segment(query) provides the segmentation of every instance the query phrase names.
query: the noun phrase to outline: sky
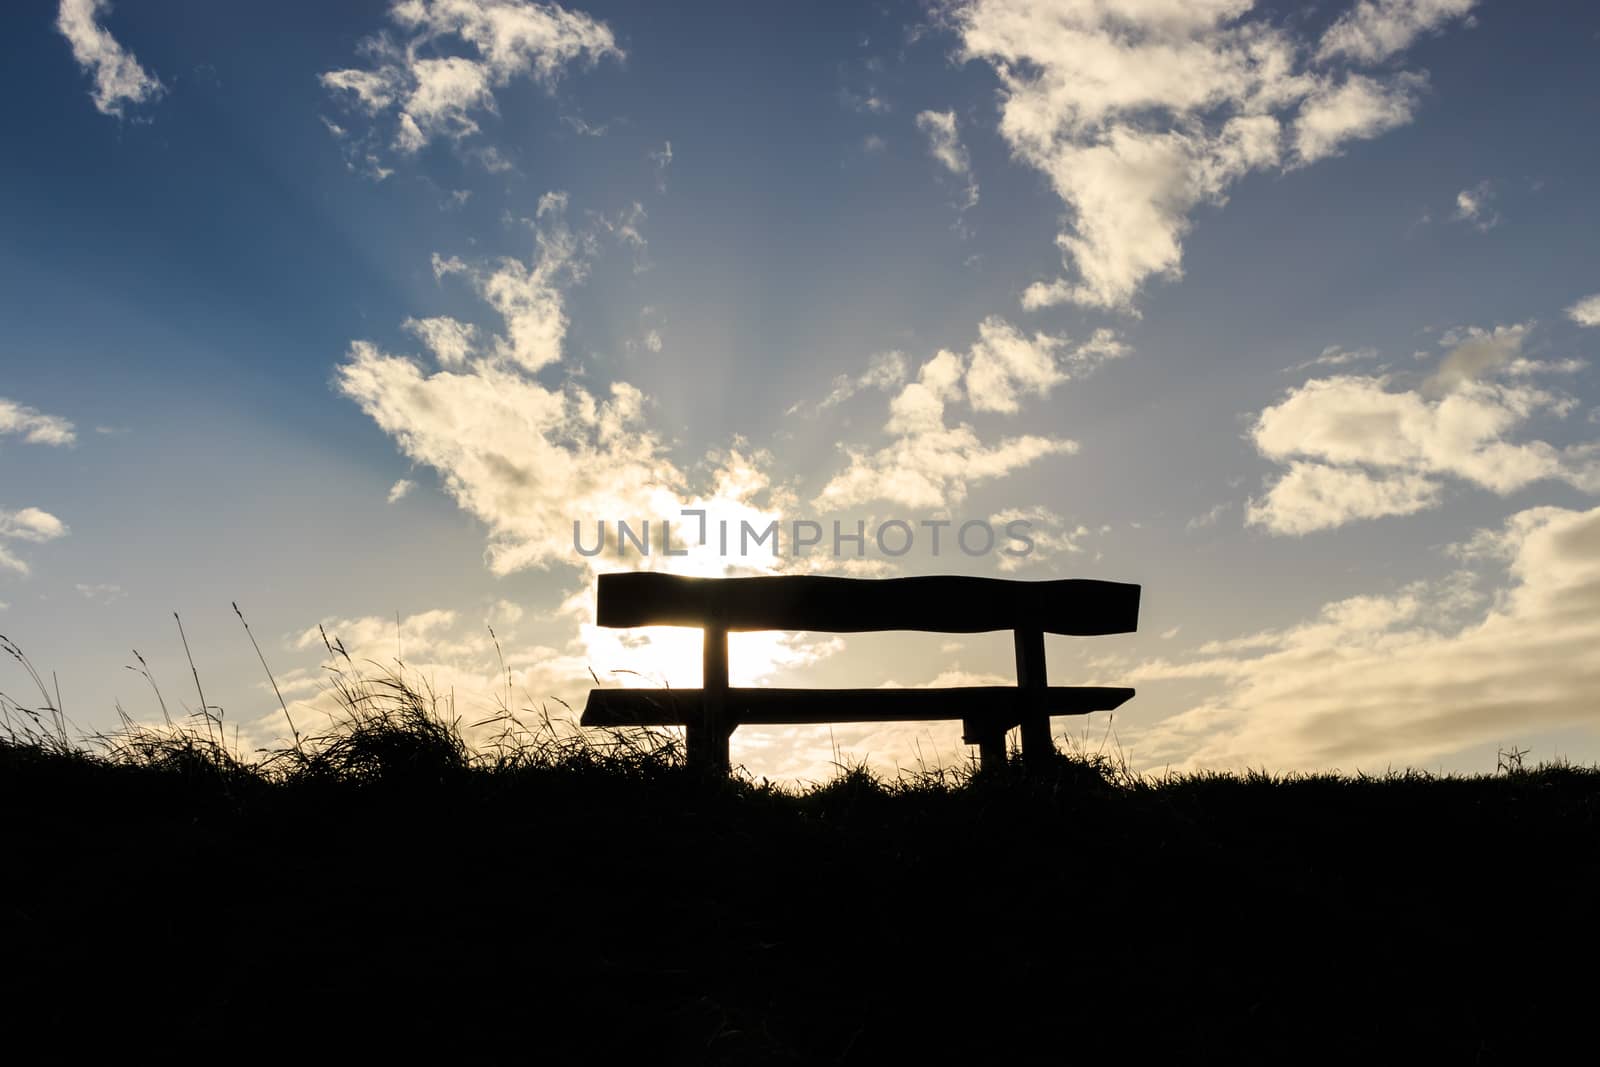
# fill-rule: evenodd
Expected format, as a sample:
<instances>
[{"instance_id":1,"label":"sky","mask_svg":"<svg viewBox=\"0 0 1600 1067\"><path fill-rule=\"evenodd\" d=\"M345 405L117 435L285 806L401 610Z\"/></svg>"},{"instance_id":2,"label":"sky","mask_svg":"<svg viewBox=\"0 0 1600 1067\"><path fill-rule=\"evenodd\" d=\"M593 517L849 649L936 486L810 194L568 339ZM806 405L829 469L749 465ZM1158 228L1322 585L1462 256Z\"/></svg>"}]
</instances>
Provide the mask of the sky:
<instances>
[{"instance_id":1,"label":"sky","mask_svg":"<svg viewBox=\"0 0 1600 1067\"><path fill-rule=\"evenodd\" d=\"M1487 771L1512 746L1537 759L1600 760L1600 202L1600 7L1546 0L1372 0L1303 4L1218 0L952 0L876 3L540 3L518 0L215 4L189 0L29 0L4 14L0 181L0 631L25 651L84 732L161 718L135 649L173 711L200 707L175 613L206 691L246 749L282 744L288 728L234 602L304 729L331 712L322 628L375 670L398 661L476 723L500 700L563 719L593 685L698 685L698 632L596 628L595 575L641 567L708 576L780 573L1105 578L1144 586L1137 634L1047 640L1052 683L1136 686L1116 715L1053 722L1090 750L1114 744L1136 767ZM833 686L1007 684L1015 678L1009 634L734 634L733 684ZM772 779L825 779L840 758L886 770L969 759L957 722L737 730L733 761ZM9 704L41 702L20 664L3 661L0 686ZM618 546L617 522L653 526L654 553ZM740 547L740 522L780 538ZM688 555L661 554L661 523Z\"/></svg>"}]
</instances>

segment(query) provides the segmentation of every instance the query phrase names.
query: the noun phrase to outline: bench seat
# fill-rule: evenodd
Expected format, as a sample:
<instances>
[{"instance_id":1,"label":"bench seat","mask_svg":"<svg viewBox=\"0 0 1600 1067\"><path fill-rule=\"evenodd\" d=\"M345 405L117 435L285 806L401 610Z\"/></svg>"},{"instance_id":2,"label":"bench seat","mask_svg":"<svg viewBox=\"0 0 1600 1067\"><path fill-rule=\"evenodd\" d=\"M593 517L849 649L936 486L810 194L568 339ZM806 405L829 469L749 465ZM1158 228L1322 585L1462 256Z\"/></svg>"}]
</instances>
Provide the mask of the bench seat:
<instances>
[{"instance_id":1,"label":"bench seat","mask_svg":"<svg viewBox=\"0 0 1600 1067\"><path fill-rule=\"evenodd\" d=\"M943 688L872 688L838 689L729 687L724 712L739 725L813 725L840 722L908 722L960 719L966 724L970 744L987 733L978 725L1007 730L1020 725L1025 710L1041 710L1050 715L1071 715L1114 710L1134 696L1135 689L1122 687L1050 686L1034 692L1007 685ZM580 721L584 727L685 726L698 721L703 705L702 689L592 689Z\"/></svg>"}]
</instances>

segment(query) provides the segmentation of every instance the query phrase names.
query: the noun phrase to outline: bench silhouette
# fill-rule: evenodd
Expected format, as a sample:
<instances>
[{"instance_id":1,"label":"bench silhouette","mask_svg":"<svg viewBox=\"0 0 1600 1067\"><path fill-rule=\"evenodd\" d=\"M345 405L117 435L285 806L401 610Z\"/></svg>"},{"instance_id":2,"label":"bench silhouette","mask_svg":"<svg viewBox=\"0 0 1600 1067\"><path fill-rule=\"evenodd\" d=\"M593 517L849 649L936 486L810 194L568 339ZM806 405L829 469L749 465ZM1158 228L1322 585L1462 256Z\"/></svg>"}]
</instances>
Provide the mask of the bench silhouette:
<instances>
[{"instance_id":1,"label":"bench silhouette","mask_svg":"<svg viewBox=\"0 0 1600 1067\"><path fill-rule=\"evenodd\" d=\"M591 689L580 723L585 727L685 726L688 763L705 770L729 771L729 736L738 725L805 725L841 722L962 721L966 743L979 745L982 767L1004 765L1006 732L1019 726L1024 763L1033 763L1054 753L1049 717L1115 709L1135 694L1131 687L1048 686L1043 634L1085 636L1135 632L1140 585L1085 579L1028 581L956 576L857 579L817 576L698 578L647 572L601 574L598 580L597 623L604 627L683 626L703 629L703 686L699 689ZM733 688L728 685L728 636L729 631L792 630L845 633L901 630L950 633L1014 630L1018 685L1014 686L839 689Z\"/></svg>"}]
</instances>

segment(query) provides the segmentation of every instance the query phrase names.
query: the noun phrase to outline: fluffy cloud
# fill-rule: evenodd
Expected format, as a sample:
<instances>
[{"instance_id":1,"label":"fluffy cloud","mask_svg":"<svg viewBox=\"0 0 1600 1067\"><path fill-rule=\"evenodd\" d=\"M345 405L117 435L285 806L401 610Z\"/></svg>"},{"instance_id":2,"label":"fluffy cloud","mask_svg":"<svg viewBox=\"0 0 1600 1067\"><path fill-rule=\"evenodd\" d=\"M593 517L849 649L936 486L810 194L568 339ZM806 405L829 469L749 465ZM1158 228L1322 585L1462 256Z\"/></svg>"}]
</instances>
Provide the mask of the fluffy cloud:
<instances>
[{"instance_id":1,"label":"fluffy cloud","mask_svg":"<svg viewBox=\"0 0 1600 1067\"><path fill-rule=\"evenodd\" d=\"M549 193L540 198L536 219L535 254L527 262L507 257L487 267L470 266L457 259L433 258L436 278L463 274L504 321L506 333L492 341L496 354L531 372L559 361L568 325L563 296L565 287L582 280L587 272L587 257L592 251L592 236L576 234L565 222L566 193ZM475 328L448 318L408 319L405 326L425 342L444 366L464 364L478 338Z\"/></svg>"},{"instance_id":2,"label":"fluffy cloud","mask_svg":"<svg viewBox=\"0 0 1600 1067\"><path fill-rule=\"evenodd\" d=\"M18 435L24 443L58 446L70 445L76 440L75 426L67 419L45 413L0 396L0 435Z\"/></svg>"},{"instance_id":3,"label":"fluffy cloud","mask_svg":"<svg viewBox=\"0 0 1600 1067\"><path fill-rule=\"evenodd\" d=\"M627 383L615 383L600 400L581 388L552 391L503 361L484 359L463 371L429 371L410 359L385 354L369 342L356 342L337 373L338 387L395 440L410 461L436 468L459 505L488 525L490 565L498 574L572 558L572 520L676 514L683 477L663 455L662 445L643 423L643 394Z\"/></svg>"},{"instance_id":4,"label":"fluffy cloud","mask_svg":"<svg viewBox=\"0 0 1600 1067\"><path fill-rule=\"evenodd\" d=\"M1508 438L1537 414L1563 416L1575 407L1571 397L1527 383L1532 376L1570 371L1581 363L1540 363L1521 356L1525 325L1486 331L1473 329L1448 336L1451 346L1432 374L1413 389L1396 389L1393 376L1338 376L1308 381L1260 413L1249 434L1261 455L1288 466L1262 499L1249 503L1247 521L1279 534L1301 534L1358 519L1413 513L1435 505L1447 480L1463 481L1503 495L1544 479L1561 479L1586 491L1600 491L1600 475L1591 446L1561 450L1541 440L1514 442Z\"/></svg>"},{"instance_id":5,"label":"fluffy cloud","mask_svg":"<svg viewBox=\"0 0 1600 1067\"><path fill-rule=\"evenodd\" d=\"M1382 61L1406 49L1421 35L1439 30L1448 22L1466 16L1476 4L1477 0L1362 0L1339 18L1323 35L1317 51L1317 58L1323 60L1346 58L1367 63Z\"/></svg>"},{"instance_id":6,"label":"fluffy cloud","mask_svg":"<svg viewBox=\"0 0 1600 1067\"><path fill-rule=\"evenodd\" d=\"M56 539L68 533L66 526L54 516L37 508L30 507L15 511L0 511L0 538L14 539L40 543Z\"/></svg>"},{"instance_id":7,"label":"fluffy cloud","mask_svg":"<svg viewBox=\"0 0 1600 1067\"><path fill-rule=\"evenodd\" d=\"M1310 163L1336 154L1347 141L1358 139L1369 139L1411 121L1417 94L1425 83L1419 76L1402 74L1385 83L1362 75L1351 75L1341 83L1322 86L1305 100L1294 125L1295 148L1300 163Z\"/></svg>"},{"instance_id":8,"label":"fluffy cloud","mask_svg":"<svg viewBox=\"0 0 1600 1067\"><path fill-rule=\"evenodd\" d=\"M1016 412L1019 408L1019 394L1045 395L1068 376L1057 355L1065 339L1040 333L1028 338L1001 319L991 317L980 324L980 337L973 345L966 367L966 385L969 402L975 411Z\"/></svg>"},{"instance_id":9,"label":"fluffy cloud","mask_svg":"<svg viewBox=\"0 0 1600 1067\"><path fill-rule=\"evenodd\" d=\"M1030 339L997 317L990 317L979 325L979 339L972 347L966 373L967 394L974 411L1017 412L1021 395L1045 396L1056 386L1093 369L1100 362L1126 354L1127 349L1110 330L1100 329L1088 341L1069 349L1064 338L1037 333Z\"/></svg>"},{"instance_id":10,"label":"fluffy cloud","mask_svg":"<svg viewBox=\"0 0 1600 1067\"><path fill-rule=\"evenodd\" d=\"M566 226L564 195L550 194L540 201L533 256L481 265L435 256L434 269L438 278L464 277L500 316L505 332L495 333L449 319L413 319L405 324L433 350L437 370L411 358L388 354L368 341L356 341L336 374L337 386L394 439L409 460L438 470L448 493L489 528L489 564L498 573L578 559L572 549L572 520L675 514L686 478L665 457L661 441L643 424L644 397L635 387L618 381L598 397L582 387L549 388L533 374L560 360L566 331L565 288L583 279L589 241Z\"/></svg>"},{"instance_id":11,"label":"fluffy cloud","mask_svg":"<svg viewBox=\"0 0 1600 1067\"><path fill-rule=\"evenodd\" d=\"M409 318L401 325L419 338L441 364L447 366L461 366L472 353L477 340L477 328L471 324L463 323L453 318L440 316L421 319Z\"/></svg>"},{"instance_id":12,"label":"fluffy cloud","mask_svg":"<svg viewBox=\"0 0 1600 1067\"><path fill-rule=\"evenodd\" d=\"M965 210L977 204L979 196L979 188L971 172L970 158L960 139L954 111L938 112L927 110L916 115L916 126L928 137L930 153L948 171L965 183L960 208Z\"/></svg>"},{"instance_id":13,"label":"fluffy cloud","mask_svg":"<svg viewBox=\"0 0 1600 1067\"><path fill-rule=\"evenodd\" d=\"M1600 682L1600 561L1600 508L1578 511L1544 506L1514 514L1502 527L1475 536L1465 553L1481 567L1383 596L1358 596L1325 605L1317 617L1299 625L1202 647L1191 659L1152 661L1126 671L1127 682L1208 681L1221 685L1218 694L1142 733L1134 742L1151 765L1241 767L1375 769L1433 759L1470 745L1524 742L1537 733L1597 724L1594 696ZM1504 564L1509 579L1492 591L1481 588L1490 569Z\"/></svg>"},{"instance_id":14,"label":"fluffy cloud","mask_svg":"<svg viewBox=\"0 0 1600 1067\"><path fill-rule=\"evenodd\" d=\"M1589 327L1600 326L1600 293L1596 293L1577 302L1567 309L1566 315L1574 322L1581 326Z\"/></svg>"},{"instance_id":15,"label":"fluffy cloud","mask_svg":"<svg viewBox=\"0 0 1600 1067\"><path fill-rule=\"evenodd\" d=\"M162 83L139 64L133 55L124 49L97 20L110 8L108 0L61 0L56 25L58 30L68 41L74 58L82 70L93 78L94 84L91 97L97 110L106 115L122 117L125 105L137 105L156 100L164 90Z\"/></svg>"},{"instance_id":16,"label":"fluffy cloud","mask_svg":"<svg viewBox=\"0 0 1600 1067\"><path fill-rule=\"evenodd\" d=\"M905 354L897 349L875 354L869 361L867 369L857 376L837 375L833 381L831 392L816 405L815 411L819 412L835 406L868 389L879 390L893 389L904 384L908 373L908 366ZM793 415L805 408L804 402L797 402L788 409L786 414Z\"/></svg>"},{"instance_id":17,"label":"fluffy cloud","mask_svg":"<svg viewBox=\"0 0 1600 1067\"><path fill-rule=\"evenodd\" d=\"M1047 564L1063 554L1079 554L1086 551L1081 542L1099 533L1110 532L1110 526L1102 525L1097 531L1082 523L1072 526L1063 517L1047 508L1037 507L1004 509L989 517L989 524L1003 536L1009 524L1020 521L1027 523L1026 535L1033 548L1024 555L1008 555L1003 552L997 556L999 569L1008 573L1039 564ZM1005 547L1013 547L1008 537Z\"/></svg>"},{"instance_id":18,"label":"fluffy cloud","mask_svg":"<svg viewBox=\"0 0 1600 1067\"><path fill-rule=\"evenodd\" d=\"M64 537L69 531L66 525L53 515L35 507L28 507L18 510L0 509L0 570L25 575L29 572L28 565L7 547L6 541L41 543ZM58 446L71 445L76 439L75 426L66 419L43 413L0 396L0 436L15 435L25 443Z\"/></svg>"},{"instance_id":19,"label":"fluffy cloud","mask_svg":"<svg viewBox=\"0 0 1600 1067\"><path fill-rule=\"evenodd\" d=\"M1246 513L1247 523L1265 526L1276 534L1298 535L1341 525L1351 521L1416 513L1436 505L1441 487L1438 482L1426 476L1409 472L1376 476L1361 469L1297 461L1273 485L1263 499L1251 502Z\"/></svg>"},{"instance_id":20,"label":"fluffy cloud","mask_svg":"<svg viewBox=\"0 0 1600 1067\"><path fill-rule=\"evenodd\" d=\"M979 337L965 355L943 349L920 367L916 377L891 398L885 430L893 439L878 449L847 449L848 467L829 481L817 499L821 507L842 508L874 500L889 501L910 508L941 508L960 502L972 483L1001 477L1048 455L1075 453L1077 442L1055 437L1020 435L986 445L968 422L949 424L947 407L964 399L975 412L1015 412L1022 396L1045 396L1056 386L1126 352L1111 331L1102 330L1075 347L1063 338L1037 333L1030 337L993 315L979 325Z\"/></svg>"},{"instance_id":21,"label":"fluffy cloud","mask_svg":"<svg viewBox=\"0 0 1600 1067\"><path fill-rule=\"evenodd\" d=\"M961 501L972 483L1002 477L1045 456L1077 452L1076 441L1032 435L1007 438L994 445L985 445L971 427L964 424L901 435L888 445L875 451L849 451L849 467L828 482L818 499L822 507L838 509L873 500L884 500L915 509L937 509Z\"/></svg>"},{"instance_id":22,"label":"fluffy cloud","mask_svg":"<svg viewBox=\"0 0 1600 1067\"><path fill-rule=\"evenodd\" d=\"M30 572L28 565L9 551L6 542L13 541L44 543L64 537L70 532L67 526L53 515L35 507L29 507L14 511L0 509L0 571L10 571L24 575Z\"/></svg>"},{"instance_id":23,"label":"fluffy cloud","mask_svg":"<svg viewBox=\"0 0 1600 1067\"><path fill-rule=\"evenodd\" d=\"M1070 212L1057 243L1075 277L1034 284L1023 294L1026 308L1066 302L1127 309L1146 278L1181 274L1182 241L1196 207L1224 202L1228 187L1249 171L1276 166L1304 164L1334 154L1349 140L1373 137L1410 119L1422 77L1405 71L1374 77L1349 70L1349 64L1387 55L1451 17L1435 4L1362 4L1332 28L1316 49L1265 14L1254 18L1252 0L1055 0L960 0L951 11L964 58L988 62L1003 86L1000 131L1016 157L1044 173Z\"/></svg>"},{"instance_id":24,"label":"fluffy cloud","mask_svg":"<svg viewBox=\"0 0 1600 1067\"><path fill-rule=\"evenodd\" d=\"M1424 390L1433 395L1442 395L1459 386L1494 375L1521 359L1521 349L1529 329L1527 324L1497 327L1488 331L1476 328L1449 332L1440 340L1450 347L1433 374L1424 382Z\"/></svg>"},{"instance_id":25,"label":"fluffy cloud","mask_svg":"<svg viewBox=\"0 0 1600 1067\"><path fill-rule=\"evenodd\" d=\"M399 0L388 12L398 34L384 31L361 42L360 49L371 61L372 66L329 71L320 76L324 86L370 117L392 119L391 147L404 154L414 153L440 137L457 142L479 131L480 115L496 112L495 92L524 77L550 87L569 65L622 57L609 27L585 14L529 0Z\"/></svg>"},{"instance_id":26,"label":"fluffy cloud","mask_svg":"<svg viewBox=\"0 0 1600 1067\"><path fill-rule=\"evenodd\" d=\"M501 318L503 332L448 319L412 319L405 325L432 349L432 362L386 352L370 341L355 341L335 375L336 386L392 437L410 462L436 469L446 492L488 528L488 564L497 574L564 563L589 570L603 561L578 555L573 546L573 523L677 519L682 508L705 507L713 518L749 519L759 530L778 515L762 464L766 459L736 450L708 454L709 487L701 493L667 455L666 445L649 424L646 399L639 389L621 380L593 391L572 380L554 387L539 381L538 372L561 361L566 330L565 291L585 278L588 258L597 249L592 233L575 232L565 223L565 196L544 196L535 222L535 250L528 260L506 259L483 265L435 255L434 270L439 279L464 278ZM677 564L704 573L723 573L723 563L702 552ZM774 560L751 557L740 566L772 569Z\"/></svg>"}]
</instances>

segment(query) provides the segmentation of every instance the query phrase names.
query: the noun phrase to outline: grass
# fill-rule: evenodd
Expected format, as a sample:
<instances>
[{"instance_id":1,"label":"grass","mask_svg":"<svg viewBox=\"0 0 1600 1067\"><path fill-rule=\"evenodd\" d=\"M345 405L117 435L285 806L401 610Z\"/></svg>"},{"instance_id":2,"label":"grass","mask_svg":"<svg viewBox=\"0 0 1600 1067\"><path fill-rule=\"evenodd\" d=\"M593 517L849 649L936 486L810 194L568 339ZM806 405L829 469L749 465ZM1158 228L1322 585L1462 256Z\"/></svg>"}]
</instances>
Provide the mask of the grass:
<instances>
[{"instance_id":1,"label":"grass","mask_svg":"<svg viewBox=\"0 0 1600 1067\"><path fill-rule=\"evenodd\" d=\"M1 700L0 799L6 805L3 1009L13 1036L28 1030L65 1056L92 1030L148 1052L329 1057L436 1048L469 1060L859 1063L913 1059L1027 1062L1158 1056L1208 1061L1328 1059L1520 1062L1547 1056L1588 1028L1600 869L1600 771L1561 765L1524 767L1515 749L1486 776L1195 774L1145 778L1081 740L1042 775L930 768L887 780L855 765L811 790L786 789L745 776L713 781L689 772L675 738L659 733L585 735L507 708L476 723L402 673L362 673L345 657L333 678L342 718L273 752L241 754L214 710L75 740L51 682L32 670L42 701Z\"/></svg>"}]
</instances>

